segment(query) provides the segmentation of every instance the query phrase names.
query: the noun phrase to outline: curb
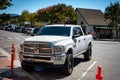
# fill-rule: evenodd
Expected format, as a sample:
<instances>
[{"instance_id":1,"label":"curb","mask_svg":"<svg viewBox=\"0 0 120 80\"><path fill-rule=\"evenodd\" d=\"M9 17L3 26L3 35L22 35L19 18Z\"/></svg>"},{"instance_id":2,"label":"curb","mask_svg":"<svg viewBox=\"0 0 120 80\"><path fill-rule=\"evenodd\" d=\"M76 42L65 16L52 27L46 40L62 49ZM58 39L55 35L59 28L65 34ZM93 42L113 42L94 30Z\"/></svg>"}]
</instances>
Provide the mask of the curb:
<instances>
[{"instance_id":1,"label":"curb","mask_svg":"<svg viewBox=\"0 0 120 80\"><path fill-rule=\"evenodd\" d=\"M0 73L0 80L37 80L33 78L30 74L25 71L21 68L20 61L19 60L16 60L14 61L14 70L13 70L13 74L14 75L13 78L9 78L10 66L9 67L4 66L4 67L0 68L2 70L4 71L2 73ZM5 63L11 63L9 61L12 61L10 60L11 59L11 55L7 52L4 49L0 48L0 53L2 56L6 56L6 58L5 58L7 61L6 62L4 61ZM1 58L0 58L1 59ZM5 67L5 68L4 67ZM5 69L5 70L4 70Z\"/></svg>"}]
</instances>

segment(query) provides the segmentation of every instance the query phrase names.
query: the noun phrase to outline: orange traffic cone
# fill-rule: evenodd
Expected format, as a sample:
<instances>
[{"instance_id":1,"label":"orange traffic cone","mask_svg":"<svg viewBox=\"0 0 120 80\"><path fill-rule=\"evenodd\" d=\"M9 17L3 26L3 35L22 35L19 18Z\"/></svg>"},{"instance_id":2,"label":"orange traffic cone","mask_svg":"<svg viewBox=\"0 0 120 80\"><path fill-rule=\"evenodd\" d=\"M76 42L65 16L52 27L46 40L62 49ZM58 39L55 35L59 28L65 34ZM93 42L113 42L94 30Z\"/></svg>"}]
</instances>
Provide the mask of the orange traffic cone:
<instances>
[{"instance_id":1,"label":"orange traffic cone","mask_svg":"<svg viewBox=\"0 0 120 80\"><path fill-rule=\"evenodd\" d=\"M12 43L11 50L11 62L10 75L11 79L13 76L13 72L14 64L15 54L15 50L14 43Z\"/></svg>"},{"instance_id":2,"label":"orange traffic cone","mask_svg":"<svg viewBox=\"0 0 120 80\"><path fill-rule=\"evenodd\" d=\"M101 66L98 66L98 73L96 75L96 80L102 80L103 78L103 76L101 70Z\"/></svg>"},{"instance_id":3,"label":"orange traffic cone","mask_svg":"<svg viewBox=\"0 0 120 80\"><path fill-rule=\"evenodd\" d=\"M12 43L11 50L12 54L15 54L15 48L14 43Z\"/></svg>"},{"instance_id":4,"label":"orange traffic cone","mask_svg":"<svg viewBox=\"0 0 120 80\"><path fill-rule=\"evenodd\" d=\"M14 43L12 43L11 50L12 48L11 53L14 54L14 59L16 60L18 57L17 52L17 48L16 48Z\"/></svg>"}]
</instances>

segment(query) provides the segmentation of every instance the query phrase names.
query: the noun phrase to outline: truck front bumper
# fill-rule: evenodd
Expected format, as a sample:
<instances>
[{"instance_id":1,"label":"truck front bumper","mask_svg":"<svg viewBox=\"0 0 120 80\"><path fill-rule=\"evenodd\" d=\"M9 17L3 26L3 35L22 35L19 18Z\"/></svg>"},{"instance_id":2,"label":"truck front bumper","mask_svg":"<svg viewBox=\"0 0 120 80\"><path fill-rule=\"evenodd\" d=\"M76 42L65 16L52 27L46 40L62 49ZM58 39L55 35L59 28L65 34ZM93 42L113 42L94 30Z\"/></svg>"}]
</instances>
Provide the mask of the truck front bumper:
<instances>
[{"instance_id":1,"label":"truck front bumper","mask_svg":"<svg viewBox=\"0 0 120 80\"><path fill-rule=\"evenodd\" d=\"M58 53L50 55L37 54L33 54L27 53L19 52L19 57L21 62L32 63L36 64L37 65L43 66L42 65L44 64L48 64L49 66L49 64L54 66L55 65L63 65L65 62L66 58L66 54L64 53ZM40 64L41 64L41 65L40 65Z\"/></svg>"}]
</instances>

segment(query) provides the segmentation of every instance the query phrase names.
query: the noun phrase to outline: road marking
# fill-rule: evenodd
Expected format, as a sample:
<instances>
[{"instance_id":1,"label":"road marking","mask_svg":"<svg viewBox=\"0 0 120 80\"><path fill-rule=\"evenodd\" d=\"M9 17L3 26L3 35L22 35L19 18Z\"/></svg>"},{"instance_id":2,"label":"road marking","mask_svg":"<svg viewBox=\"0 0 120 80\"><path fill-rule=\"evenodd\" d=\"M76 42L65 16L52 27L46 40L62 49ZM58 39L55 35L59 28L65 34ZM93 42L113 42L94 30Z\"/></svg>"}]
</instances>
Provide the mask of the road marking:
<instances>
[{"instance_id":1,"label":"road marking","mask_svg":"<svg viewBox=\"0 0 120 80\"><path fill-rule=\"evenodd\" d=\"M27 37L21 37L23 38L17 37L0 37L0 41L1 40L5 39L9 41L10 40L16 39L19 40L29 38Z\"/></svg>"},{"instance_id":2,"label":"road marking","mask_svg":"<svg viewBox=\"0 0 120 80\"><path fill-rule=\"evenodd\" d=\"M13 38L17 39L19 39L21 38L15 37Z\"/></svg>"},{"instance_id":3,"label":"road marking","mask_svg":"<svg viewBox=\"0 0 120 80\"><path fill-rule=\"evenodd\" d=\"M23 40L25 40L25 39L31 37L29 36L24 36L20 38L24 39Z\"/></svg>"},{"instance_id":4,"label":"road marking","mask_svg":"<svg viewBox=\"0 0 120 80\"><path fill-rule=\"evenodd\" d=\"M0 37L0 39L5 39L2 37Z\"/></svg>"},{"instance_id":5,"label":"road marking","mask_svg":"<svg viewBox=\"0 0 120 80\"><path fill-rule=\"evenodd\" d=\"M25 38L29 38L31 36L25 36Z\"/></svg>"},{"instance_id":6,"label":"road marking","mask_svg":"<svg viewBox=\"0 0 120 80\"><path fill-rule=\"evenodd\" d=\"M88 68L82 75L80 78L80 79L77 80L82 80L84 77L88 72L97 62L98 61L94 61Z\"/></svg>"},{"instance_id":7,"label":"road marking","mask_svg":"<svg viewBox=\"0 0 120 80\"><path fill-rule=\"evenodd\" d=\"M10 39L12 39L14 38L8 37L6 38Z\"/></svg>"},{"instance_id":8,"label":"road marking","mask_svg":"<svg viewBox=\"0 0 120 80\"><path fill-rule=\"evenodd\" d=\"M9 60L11 59L11 55L3 49L1 47L0 49L0 53L1 53L5 56L7 56Z\"/></svg>"}]
</instances>

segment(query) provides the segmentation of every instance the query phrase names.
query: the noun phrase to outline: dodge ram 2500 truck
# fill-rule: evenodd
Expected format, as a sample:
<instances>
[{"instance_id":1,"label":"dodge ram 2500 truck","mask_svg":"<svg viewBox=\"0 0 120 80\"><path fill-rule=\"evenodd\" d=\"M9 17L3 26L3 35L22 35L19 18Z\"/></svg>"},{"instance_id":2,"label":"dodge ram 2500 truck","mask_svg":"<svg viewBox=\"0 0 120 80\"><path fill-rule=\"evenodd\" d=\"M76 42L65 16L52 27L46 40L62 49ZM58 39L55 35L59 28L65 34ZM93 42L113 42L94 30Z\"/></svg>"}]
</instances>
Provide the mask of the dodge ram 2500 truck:
<instances>
[{"instance_id":1,"label":"dodge ram 2500 truck","mask_svg":"<svg viewBox=\"0 0 120 80\"><path fill-rule=\"evenodd\" d=\"M36 36L30 37L25 40L20 46L20 50L19 55L21 63L21 66L24 70L33 69L35 65L36 66L51 68L52 67L58 67L62 69L65 74L70 75L72 73L74 64L74 58L80 54L83 54L84 56L84 60L90 60L92 55L92 35L84 35L83 31L81 27L82 26L76 25L70 25L60 24L58 25L47 25L41 28L38 32Z\"/></svg>"}]
</instances>

